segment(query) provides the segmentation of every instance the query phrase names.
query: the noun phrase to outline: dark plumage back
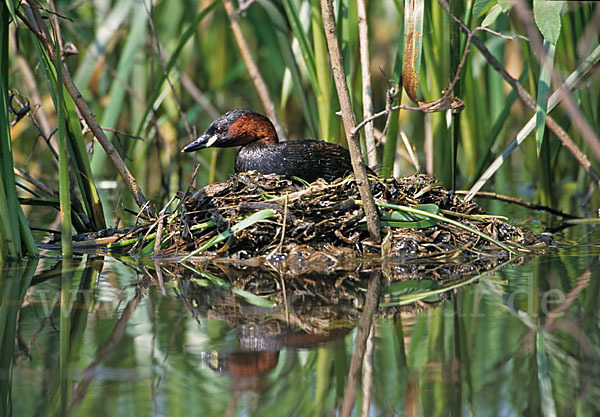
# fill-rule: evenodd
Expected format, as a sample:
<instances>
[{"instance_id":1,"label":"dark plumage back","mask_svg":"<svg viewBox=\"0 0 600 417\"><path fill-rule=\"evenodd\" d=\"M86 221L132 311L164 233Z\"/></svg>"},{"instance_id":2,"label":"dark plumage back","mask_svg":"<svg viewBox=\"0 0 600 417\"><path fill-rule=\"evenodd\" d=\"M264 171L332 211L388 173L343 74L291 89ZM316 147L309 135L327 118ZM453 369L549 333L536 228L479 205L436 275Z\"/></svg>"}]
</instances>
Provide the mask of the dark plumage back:
<instances>
[{"instance_id":1,"label":"dark plumage back","mask_svg":"<svg viewBox=\"0 0 600 417\"><path fill-rule=\"evenodd\" d=\"M352 172L350 157L348 150L336 144L312 140L294 140L280 143L268 143L254 142L239 149L236 159L235 172L241 172L253 170L263 173L275 173L289 177L294 176L301 178L311 183L320 177L331 182Z\"/></svg>"}]
</instances>

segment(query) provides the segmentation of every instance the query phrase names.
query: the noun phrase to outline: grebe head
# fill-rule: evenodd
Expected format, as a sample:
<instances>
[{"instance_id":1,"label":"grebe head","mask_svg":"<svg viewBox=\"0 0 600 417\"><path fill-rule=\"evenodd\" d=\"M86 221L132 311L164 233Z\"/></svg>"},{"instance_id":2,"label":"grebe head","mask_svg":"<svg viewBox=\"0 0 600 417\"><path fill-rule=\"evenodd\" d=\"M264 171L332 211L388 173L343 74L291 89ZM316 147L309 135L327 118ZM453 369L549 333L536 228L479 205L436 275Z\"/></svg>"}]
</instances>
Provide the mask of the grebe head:
<instances>
[{"instance_id":1,"label":"grebe head","mask_svg":"<svg viewBox=\"0 0 600 417\"><path fill-rule=\"evenodd\" d=\"M237 109L228 112L213 121L201 136L183 148L183 152L189 152L211 147L229 147L242 146L252 142L259 141L265 143L274 143L278 142L277 134L273 125L268 118L258 113L248 110Z\"/></svg>"}]
</instances>

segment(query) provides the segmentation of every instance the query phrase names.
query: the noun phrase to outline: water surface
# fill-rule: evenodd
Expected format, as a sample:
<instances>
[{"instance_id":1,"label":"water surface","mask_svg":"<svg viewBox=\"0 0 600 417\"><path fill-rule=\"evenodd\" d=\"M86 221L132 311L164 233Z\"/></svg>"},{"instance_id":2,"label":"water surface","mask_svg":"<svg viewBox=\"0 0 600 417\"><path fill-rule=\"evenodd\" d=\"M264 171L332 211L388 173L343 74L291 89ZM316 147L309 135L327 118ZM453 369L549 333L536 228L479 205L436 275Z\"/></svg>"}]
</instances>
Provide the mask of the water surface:
<instances>
[{"instance_id":1,"label":"water surface","mask_svg":"<svg viewBox=\"0 0 600 417\"><path fill-rule=\"evenodd\" d=\"M194 278L154 273L155 262L86 255L76 260L70 269L64 268L58 257L45 257L36 264L7 266L2 270L0 315L2 335L0 371L2 414L16 416L72 415L77 416L191 416L253 415L268 416L308 416L337 414L344 400L352 354L357 351L358 324L365 305L352 305L340 297L337 312L325 300L305 308L302 299L287 300L288 309L254 305L251 299L203 276ZM578 229L578 245L553 250L524 264L510 264L439 296L420 298L416 304L378 311L352 401L353 415L494 416L590 416L600 414L600 348L599 309L600 263L597 230ZM355 285L360 300L365 300L367 284ZM314 292L307 282L305 297ZM382 287L389 285L382 276Z\"/></svg>"}]
</instances>

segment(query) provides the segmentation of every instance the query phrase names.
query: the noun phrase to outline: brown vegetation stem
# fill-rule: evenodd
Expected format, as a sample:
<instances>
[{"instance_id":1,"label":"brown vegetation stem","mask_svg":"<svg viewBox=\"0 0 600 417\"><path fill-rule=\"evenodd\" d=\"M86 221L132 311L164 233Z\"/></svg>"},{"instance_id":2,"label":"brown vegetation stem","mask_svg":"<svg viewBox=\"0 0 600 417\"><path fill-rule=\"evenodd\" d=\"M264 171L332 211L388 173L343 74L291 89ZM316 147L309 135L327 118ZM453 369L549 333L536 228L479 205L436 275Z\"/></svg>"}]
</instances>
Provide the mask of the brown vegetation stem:
<instances>
[{"instance_id":1,"label":"brown vegetation stem","mask_svg":"<svg viewBox=\"0 0 600 417\"><path fill-rule=\"evenodd\" d=\"M92 132L110 158L132 194L137 204L142 210L146 210L150 215L154 215L154 212L133 176L128 169L123 160L103 131L81 93L75 85L66 66L62 62L60 58L55 56L54 49L52 42L47 35L47 31L40 15L37 4L30 5L30 9L35 19L35 25L17 9L17 15L40 41L54 65L63 65L62 72L62 77L65 88L74 101L82 116ZM27 4L23 1L22 5Z\"/></svg>"},{"instance_id":2,"label":"brown vegetation stem","mask_svg":"<svg viewBox=\"0 0 600 417\"><path fill-rule=\"evenodd\" d=\"M337 91L341 109L343 123L354 173L362 200L367 223L367 228L372 239L378 244L381 240L381 233L378 212L370 187L366 170L361 153L359 140L355 129L356 123L352 109L349 93L344 73L342 59L337 33L332 0L321 0L322 17L326 39L328 47L331 67Z\"/></svg>"},{"instance_id":3,"label":"brown vegetation stem","mask_svg":"<svg viewBox=\"0 0 600 417\"><path fill-rule=\"evenodd\" d=\"M564 86L564 80L560 79L554 66L550 65L550 69L552 80L558 87L562 105L572 121L573 127L578 130L597 160L600 161L600 140L579 109L569 91ZM535 23L531 12L526 4L521 0L514 2L514 6L520 19L528 38L540 60L540 66L552 64L547 62L547 56L543 46L542 40L535 28Z\"/></svg>"},{"instance_id":4,"label":"brown vegetation stem","mask_svg":"<svg viewBox=\"0 0 600 417\"><path fill-rule=\"evenodd\" d=\"M546 115L546 125L557 137L590 176L596 184L600 189L600 175L592 166L586 155L582 152L569 136L550 115ZM523 103L535 113L536 111L536 103L526 90L520 85L518 81L509 74L498 60L494 57L481 40L477 36L472 36L472 42L480 51L495 70L502 75L505 80L516 92ZM450 14L448 3L444 0L437 0L443 9L459 24L461 29L467 36L471 36L471 32L467 26L458 18Z\"/></svg>"},{"instance_id":5,"label":"brown vegetation stem","mask_svg":"<svg viewBox=\"0 0 600 417\"><path fill-rule=\"evenodd\" d=\"M275 106L270 96L267 86L253 57L249 46L242 31L238 15L231 0L223 0L224 7L228 16L235 39L251 78L256 88L267 115L274 125L278 135L281 140L287 140L287 136L283 127L276 115Z\"/></svg>"},{"instance_id":6,"label":"brown vegetation stem","mask_svg":"<svg viewBox=\"0 0 600 417\"><path fill-rule=\"evenodd\" d=\"M370 63L367 16L365 0L357 0L358 17L359 39L360 59L361 65L362 89L363 119L370 117L373 113L371 78ZM378 164L377 157L376 145L375 141L373 124L372 122L365 125L365 139L367 154L367 159L369 167L374 167Z\"/></svg>"},{"instance_id":7,"label":"brown vegetation stem","mask_svg":"<svg viewBox=\"0 0 600 417\"><path fill-rule=\"evenodd\" d=\"M341 410L339 414L342 417L350 416L356 400L356 388L361 375L362 363L365 356L367 342L371 329L374 314L379 302L380 288L380 271L372 272L365 298L365 302L364 309L361 315L357 329L352 357L342 404Z\"/></svg>"}]
</instances>

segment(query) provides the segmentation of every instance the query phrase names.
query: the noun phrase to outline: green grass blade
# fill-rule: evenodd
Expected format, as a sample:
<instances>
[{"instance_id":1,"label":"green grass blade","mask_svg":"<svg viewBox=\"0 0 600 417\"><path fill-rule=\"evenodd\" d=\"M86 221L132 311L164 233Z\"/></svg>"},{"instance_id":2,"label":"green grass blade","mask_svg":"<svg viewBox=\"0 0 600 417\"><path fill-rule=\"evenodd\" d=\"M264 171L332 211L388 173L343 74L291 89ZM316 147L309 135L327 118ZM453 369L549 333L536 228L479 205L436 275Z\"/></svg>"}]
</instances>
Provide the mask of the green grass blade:
<instances>
[{"instance_id":1,"label":"green grass blade","mask_svg":"<svg viewBox=\"0 0 600 417\"><path fill-rule=\"evenodd\" d=\"M106 228L103 208L94 179L77 108L71 96L63 94L63 105L66 123L67 135L67 148L73 167L73 174L78 184L87 213L93 229L98 230ZM56 69L46 52L37 39L32 34L32 40L36 50L50 94L56 106L58 99L56 91L57 81ZM73 223L79 231L81 227L77 220Z\"/></svg>"},{"instance_id":2,"label":"green grass blade","mask_svg":"<svg viewBox=\"0 0 600 417\"><path fill-rule=\"evenodd\" d=\"M478 167L473 178L475 179L480 177L485 167L490 161L493 155L492 148L510 114L510 110L517 98L517 94L515 90L511 90L508 96L504 100L504 106L496 118L487 136L486 143L481 154L482 156L480 159ZM519 79L519 83L522 84L526 82L529 73L527 64L525 65L522 73Z\"/></svg>"},{"instance_id":3,"label":"green grass blade","mask_svg":"<svg viewBox=\"0 0 600 417\"><path fill-rule=\"evenodd\" d=\"M529 135L535 126L535 116L533 116L517 134L501 153L474 184L465 199L467 201L473 198L474 196L493 175L508 158L514 149L516 149ZM598 45L583 62L579 65L577 69L571 73L563 85L567 90L571 90L576 86L594 69L596 64L600 61L600 45ZM560 98L560 91L555 91L550 97L548 101L548 113L554 109L559 102Z\"/></svg>"},{"instance_id":4,"label":"green grass blade","mask_svg":"<svg viewBox=\"0 0 600 417\"><path fill-rule=\"evenodd\" d=\"M62 74L62 66L60 46L59 42L55 42L55 55L57 60L55 68L56 70L56 107L58 123L58 131L57 133L59 157L59 191L61 222L61 250L64 259L70 258L73 253L73 248L71 218L71 202L69 172L69 162L67 148L67 143L66 120L63 91Z\"/></svg>"},{"instance_id":5,"label":"green grass blade","mask_svg":"<svg viewBox=\"0 0 600 417\"><path fill-rule=\"evenodd\" d=\"M293 33L298 42L311 84L315 93L319 92L319 86L316 69L315 53L310 46L308 36L303 27L300 16L300 12L293 0L283 0L282 3Z\"/></svg>"},{"instance_id":6,"label":"green grass blade","mask_svg":"<svg viewBox=\"0 0 600 417\"><path fill-rule=\"evenodd\" d=\"M391 213L380 217L380 224L383 226L394 227L415 228L413 229L425 228L433 226L439 222L439 220L429 217L400 211L394 211ZM424 204L415 206L413 207L425 212L438 215L439 211L439 207L434 204Z\"/></svg>"},{"instance_id":7,"label":"green grass blade","mask_svg":"<svg viewBox=\"0 0 600 417\"><path fill-rule=\"evenodd\" d=\"M6 5L10 14L11 19L12 17L13 22L15 22L17 21L15 11L15 7L14 3L18 2L15 0L4 0L6 1Z\"/></svg>"},{"instance_id":8,"label":"green grass blade","mask_svg":"<svg viewBox=\"0 0 600 417\"><path fill-rule=\"evenodd\" d=\"M396 111L391 114L386 137L386 141L384 147L380 177L386 178L392 175L396 154L397 139L399 130L399 121L400 111ZM393 69L393 79L398 81L399 84L401 81L403 66L404 44L404 38L403 21L401 22L402 26L399 30L399 35L397 43L397 49ZM402 97L401 90L401 85L398 97L398 104L401 104Z\"/></svg>"},{"instance_id":9,"label":"green grass blade","mask_svg":"<svg viewBox=\"0 0 600 417\"><path fill-rule=\"evenodd\" d=\"M539 159L543 140L545 128L545 124L551 80L551 73L553 70L553 65L556 46L552 44L545 39L544 40L544 49L546 52L546 62L542 64L538 84L538 88L536 112L536 145L537 155Z\"/></svg>"},{"instance_id":10,"label":"green grass blade","mask_svg":"<svg viewBox=\"0 0 600 417\"><path fill-rule=\"evenodd\" d=\"M458 69L462 56L462 50L461 33L459 25L451 19L450 21L449 36L450 62L450 77L453 79ZM452 118L451 145L451 189L454 190L456 186L457 168L457 158L458 146L461 140L460 117L460 113ZM462 0L450 0L450 14L456 16L462 17ZM454 88L453 94L459 98L461 95L461 80L459 79Z\"/></svg>"},{"instance_id":11,"label":"green grass blade","mask_svg":"<svg viewBox=\"0 0 600 417\"><path fill-rule=\"evenodd\" d=\"M321 14L320 0L311 0L311 23L313 42L317 88L313 84L314 93L317 98L317 106L319 118L320 132L320 138L329 141L337 141L335 125L336 125L335 114L334 103L337 97L334 93L334 85L330 70L329 61L329 54L326 41Z\"/></svg>"}]
</instances>

